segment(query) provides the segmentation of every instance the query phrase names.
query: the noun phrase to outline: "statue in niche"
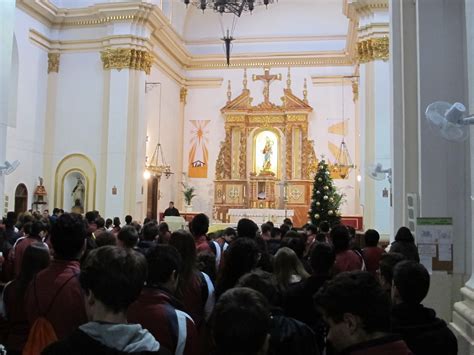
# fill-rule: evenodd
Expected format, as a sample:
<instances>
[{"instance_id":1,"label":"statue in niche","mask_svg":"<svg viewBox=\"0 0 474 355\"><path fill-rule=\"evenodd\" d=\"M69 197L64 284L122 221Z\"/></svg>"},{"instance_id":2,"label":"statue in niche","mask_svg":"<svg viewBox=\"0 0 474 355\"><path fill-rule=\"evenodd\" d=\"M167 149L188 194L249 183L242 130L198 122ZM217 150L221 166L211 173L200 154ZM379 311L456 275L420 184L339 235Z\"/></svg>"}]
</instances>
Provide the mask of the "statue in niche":
<instances>
[{"instance_id":1,"label":"statue in niche","mask_svg":"<svg viewBox=\"0 0 474 355\"><path fill-rule=\"evenodd\" d=\"M273 148L272 150L273 144L274 142L267 135L265 145L262 151L264 155L264 160L263 164L262 169L263 172L267 172L271 171L271 159L273 152Z\"/></svg>"},{"instance_id":2,"label":"statue in niche","mask_svg":"<svg viewBox=\"0 0 474 355\"><path fill-rule=\"evenodd\" d=\"M72 211L75 212L83 213L84 209L85 189L84 183L83 183L82 179L78 177L77 182L71 193L74 202L74 206L72 207Z\"/></svg>"}]
</instances>

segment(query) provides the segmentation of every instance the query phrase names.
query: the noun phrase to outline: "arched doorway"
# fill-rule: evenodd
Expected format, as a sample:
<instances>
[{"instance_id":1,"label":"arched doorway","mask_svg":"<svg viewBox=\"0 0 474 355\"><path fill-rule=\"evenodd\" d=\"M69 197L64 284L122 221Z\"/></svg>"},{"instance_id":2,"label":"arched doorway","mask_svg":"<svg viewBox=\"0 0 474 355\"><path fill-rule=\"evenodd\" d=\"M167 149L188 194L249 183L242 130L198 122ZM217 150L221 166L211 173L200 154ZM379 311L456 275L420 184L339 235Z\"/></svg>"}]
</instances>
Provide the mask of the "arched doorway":
<instances>
[{"instance_id":1,"label":"arched doorway","mask_svg":"<svg viewBox=\"0 0 474 355\"><path fill-rule=\"evenodd\" d=\"M15 201L14 210L17 215L20 213L26 212L28 208L28 191L26 186L22 183L16 187L15 194Z\"/></svg>"}]
</instances>

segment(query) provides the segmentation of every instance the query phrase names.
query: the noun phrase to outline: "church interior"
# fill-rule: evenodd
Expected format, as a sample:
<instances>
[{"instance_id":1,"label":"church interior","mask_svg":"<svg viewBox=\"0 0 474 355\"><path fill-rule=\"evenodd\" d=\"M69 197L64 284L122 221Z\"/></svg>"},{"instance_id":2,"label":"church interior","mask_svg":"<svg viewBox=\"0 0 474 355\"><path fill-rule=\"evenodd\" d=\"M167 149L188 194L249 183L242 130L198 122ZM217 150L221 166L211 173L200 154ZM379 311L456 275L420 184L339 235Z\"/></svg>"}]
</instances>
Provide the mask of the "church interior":
<instances>
[{"instance_id":1,"label":"church interior","mask_svg":"<svg viewBox=\"0 0 474 355\"><path fill-rule=\"evenodd\" d=\"M59 208L67 212L99 211L104 218L129 215L139 221L160 218L171 200L186 220L201 212L209 216L214 229L236 224L241 217L251 218L259 225L269 220L279 225L288 217L299 228L308 222L318 164L324 160L341 199L338 214L343 222L361 233L370 228L378 231L385 244L392 242L399 227L406 226L414 233L422 262L431 272L431 287L426 302L448 323L458 339L460 354L474 354L474 246L473 240L474 134L468 123L474 99L474 1L461 0L258 0L223 14L194 0L1 0L1 9L0 202L2 215ZM450 236L446 243L423 240L422 223L439 223ZM433 111L448 123L449 128L430 118ZM438 102L449 102L443 110L429 104ZM449 113L459 114L456 121L443 118ZM465 106L450 106L457 101Z\"/></svg>"}]
</instances>

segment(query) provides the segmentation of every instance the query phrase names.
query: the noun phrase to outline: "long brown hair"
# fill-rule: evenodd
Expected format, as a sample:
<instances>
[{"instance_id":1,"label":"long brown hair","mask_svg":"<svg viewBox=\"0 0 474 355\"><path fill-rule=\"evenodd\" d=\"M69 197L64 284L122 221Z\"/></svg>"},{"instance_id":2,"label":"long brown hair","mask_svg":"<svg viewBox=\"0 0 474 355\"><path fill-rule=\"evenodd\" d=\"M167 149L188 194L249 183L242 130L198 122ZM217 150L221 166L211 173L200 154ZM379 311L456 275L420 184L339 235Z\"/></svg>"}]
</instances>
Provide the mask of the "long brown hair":
<instances>
[{"instance_id":1,"label":"long brown hair","mask_svg":"<svg viewBox=\"0 0 474 355\"><path fill-rule=\"evenodd\" d=\"M283 247L278 250L276 254L273 262L274 266L274 274L277 281L278 285L281 289L285 289L289 286L291 277L293 275L297 275L304 279L310 276L305 270L303 265L293 250L287 247Z\"/></svg>"},{"instance_id":2,"label":"long brown hair","mask_svg":"<svg viewBox=\"0 0 474 355\"><path fill-rule=\"evenodd\" d=\"M180 254L182 258L182 268L179 277L177 293L179 297L182 297L184 289L187 287L189 282L195 273L196 274L198 272L197 265L197 255L195 243L194 239L190 233L184 230L179 230L172 233L170 238L169 245L173 246L177 249Z\"/></svg>"}]
</instances>

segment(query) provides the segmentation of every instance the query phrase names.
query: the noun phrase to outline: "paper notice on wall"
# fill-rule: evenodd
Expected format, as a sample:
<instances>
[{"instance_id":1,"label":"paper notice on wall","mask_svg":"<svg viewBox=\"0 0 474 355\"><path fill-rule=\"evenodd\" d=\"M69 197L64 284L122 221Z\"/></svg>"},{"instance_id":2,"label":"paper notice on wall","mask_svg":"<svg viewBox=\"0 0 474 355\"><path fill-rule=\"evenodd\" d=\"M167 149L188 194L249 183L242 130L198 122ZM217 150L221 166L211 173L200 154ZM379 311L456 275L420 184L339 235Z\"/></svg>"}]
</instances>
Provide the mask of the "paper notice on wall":
<instances>
[{"instance_id":1,"label":"paper notice on wall","mask_svg":"<svg viewBox=\"0 0 474 355\"><path fill-rule=\"evenodd\" d=\"M438 233L438 242L441 244L449 244L449 245L453 244L452 227L446 226L442 226L444 227L439 228Z\"/></svg>"},{"instance_id":2,"label":"paper notice on wall","mask_svg":"<svg viewBox=\"0 0 474 355\"><path fill-rule=\"evenodd\" d=\"M432 271L432 257L423 255L420 255L420 263L425 266L425 267L431 275Z\"/></svg>"},{"instance_id":3,"label":"paper notice on wall","mask_svg":"<svg viewBox=\"0 0 474 355\"><path fill-rule=\"evenodd\" d=\"M418 234L418 243L428 243L426 244L435 243L436 241L434 236L434 232L436 232L431 228L426 228L425 226L425 228L419 231Z\"/></svg>"},{"instance_id":4,"label":"paper notice on wall","mask_svg":"<svg viewBox=\"0 0 474 355\"><path fill-rule=\"evenodd\" d=\"M439 253L438 260L441 261L452 261L452 245L450 244L439 244L438 247Z\"/></svg>"},{"instance_id":5,"label":"paper notice on wall","mask_svg":"<svg viewBox=\"0 0 474 355\"><path fill-rule=\"evenodd\" d=\"M436 245L434 244L418 244L418 251L421 259L422 256L431 257L436 257Z\"/></svg>"},{"instance_id":6,"label":"paper notice on wall","mask_svg":"<svg viewBox=\"0 0 474 355\"><path fill-rule=\"evenodd\" d=\"M416 242L420 244L453 244L453 231L452 218L417 218L416 233Z\"/></svg>"}]
</instances>

